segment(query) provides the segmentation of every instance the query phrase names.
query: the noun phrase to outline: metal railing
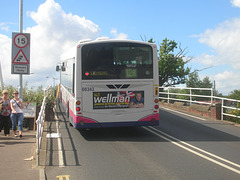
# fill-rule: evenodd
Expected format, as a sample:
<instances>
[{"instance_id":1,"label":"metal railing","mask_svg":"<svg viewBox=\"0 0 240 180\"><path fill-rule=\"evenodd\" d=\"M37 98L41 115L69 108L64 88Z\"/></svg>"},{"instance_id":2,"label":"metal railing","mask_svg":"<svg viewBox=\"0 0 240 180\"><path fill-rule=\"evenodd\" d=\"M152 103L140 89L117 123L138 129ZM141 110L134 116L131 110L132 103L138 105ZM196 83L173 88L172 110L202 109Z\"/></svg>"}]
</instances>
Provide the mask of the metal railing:
<instances>
[{"instance_id":1,"label":"metal railing","mask_svg":"<svg viewBox=\"0 0 240 180\"><path fill-rule=\"evenodd\" d=\"M42 136L44 127L45 117L46 102L46 98L48 94L48 92L50 88L47 88L44 93L44 97L41 107L39 114L39 115L36 121L37 127L37 131L36 135L37 143L36 153L37 157L37 165L39 165L39 156L41 144Z\"/></svg>"},{"instance_id":2,"label":"metal railing","mask_svg":"<svg viewBox=\"0 0 240 180\"><path fill-rule=\"evenodd\" d=\"M238 108L238 104L240 104L240 100L231 99L220 97L214 96L214 89L212 88L194 88L176 87L159 87L159 99L162 100L167 100L168 104L171 101L180 101L189 103L190 105L194 103L194 104L207 105L214 105L217 103L221 104L221 120L223 120L224 116L228 116L238 118L240 118L240 116L229 114L229 110L235 110L240 111L240 108ZM204 95L193 93L195 91L201 91L203 92L208 91L210 95ZM174 89L185 90L189 90L184 93L182 93L172 92L170 91ZM183 99L178 96L189 97L187 98ZM202 98L204 98L204 100L198 100ZM162 96L166 95L166 97Z\"/></svg>"},{"instance_id":3,"label":"metal railing","mask_svg":"<svg viewBox=\"0 0 240 180\"><path fill-rule=\"evenodd\" d=\"M224 116L228 116L238 118L240 118L240 116L235 115L227 113L226 112L225 110L228 109L232 110L236 110L240 111L240 108L237 107L238 103L240 103L240 100L229 99L225 98L221 98L222 102L221 104L222 104L221 119L222 121L224 117ZM227 106L228 103L230 106ZM236 107L233 107L234 106Z\"/></svg>"},{"instance_id":4,"label":"metal railing","mask_svg":"<svg viewBox=\"0 0 240 180\"><path fill-rule=\"evenodd\" d=\"M167 99L169 104L170 99L171 100L180 101L189 102L190 104L195 103L197 102L195 101L193 101L193 97L194 97L210 98L212 102L208 103L210 102L204 102L204 101L200 103L206 104L212 104L213 102L213 89L211 88L192 88L176 87L159 87L159 89L163 89L165 90L166 88L167 92L163 92L159 91L159 94L165 94L169 96L167 98L163 97L159 97L162 99ZM193 94L193 90L212 91L211 92L211 96L203 95L201 95ZM185 94L181 93L178 93L170 92L171 89L189 90L189 94L183 93ZM182 99L169 97L172 95L177 96L186 96L190 98L188 99Z\"/></svg>"}]
</instances>

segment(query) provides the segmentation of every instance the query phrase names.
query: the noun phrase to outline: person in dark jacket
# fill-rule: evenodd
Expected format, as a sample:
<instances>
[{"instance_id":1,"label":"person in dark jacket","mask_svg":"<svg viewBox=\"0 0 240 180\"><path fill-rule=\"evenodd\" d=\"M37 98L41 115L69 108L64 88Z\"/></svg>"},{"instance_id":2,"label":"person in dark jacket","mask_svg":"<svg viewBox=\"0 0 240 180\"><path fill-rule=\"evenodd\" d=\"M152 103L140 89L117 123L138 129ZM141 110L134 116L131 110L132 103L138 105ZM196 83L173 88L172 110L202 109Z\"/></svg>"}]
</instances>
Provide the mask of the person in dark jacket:
<instances>
[{"instance_id":1,"label":"person in dark jacket","mask_svg":"<svg viewBox=\"0 0 240 180\"><path fill-rule=\"evenodd\" d=\"M3 90L2 95L2 97L0 97L0 104L2 104L2 111L0 113L0 117L1 125L0 130L3 129L4 129L4 132L5 136L10 136L10 130L11 124L10 117L11 113L10 100L8 97L8 92L7 90Z\"/></svg>"}]
</instances>

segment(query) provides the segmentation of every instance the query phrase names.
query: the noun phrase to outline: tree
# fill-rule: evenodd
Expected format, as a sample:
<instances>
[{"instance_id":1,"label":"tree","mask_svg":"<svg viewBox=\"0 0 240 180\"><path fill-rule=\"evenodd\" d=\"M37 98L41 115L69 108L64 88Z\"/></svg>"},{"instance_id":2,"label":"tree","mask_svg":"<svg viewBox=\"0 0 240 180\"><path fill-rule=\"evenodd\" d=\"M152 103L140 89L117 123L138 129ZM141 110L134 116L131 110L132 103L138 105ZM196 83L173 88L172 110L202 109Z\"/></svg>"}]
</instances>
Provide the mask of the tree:
<instances>
[{"instance_id":1,"label":"tree","mask_svg":"<svg viewBox=\"0 0 240 180\"><path fill-rule=\"evenodd\" d=\"M159 69L159 86L171 86L185 83L186 77L189 73L190 72L190 68L185 68L185 66L191 59L192 58L187 58L185 56L186 54L186 47L185 49L181 49L180 45L179 47L180 51L176 54L174 54L174 50L177 49L177 43L173 40L171 40L171 41L166 38L165 38L160 45L159 54L159 63L158 61ZM153 42L153 39L150 39L149 42ZM185 57L186 58L186 60L184 62Z\"/></svg>"},{"instance_id":2,"label":"tree","mask_svg":"<svg viewBox=\"0 0 240 180\"><path fill-rule=\"evenodd\" d=\"M212 88L213 86L213 85L208 76L207 76L202 80L200 80L199 76L197 72L198 71L194 71L194 72L189 74L188 77L188 79L186 79L186 85L187 87L196 88Z\"/></svg>"},{"instance_id":3,"label":"tree","mask_svg":"<svg viewBox=\"0 0 240 180\"><path fill-rule=\"evenodd\" d=\"M210 80L208 76L207 76L202 80L201 87L204 88L212 88L213 86L213 84Z\"/></svg>"},{"instance_id":4,"label":"tree","mask_svg":"<svg viewBox=\"0 0 240 180\"><path fill-rule=\"evenodd\" d=\"M188 75L188 79L186 79L186 87L196 88L200 87L200 85L201 83L197 72L196 71L192 73L191 73Z\"/></svg>"},{"instance_id":5,"label":"tree","mask_svg":"<svg viewBox=\"0 0 240 180\"><path fill-rule=\"evenodd\" d=\"M189 74L188 77L188 79L186 79L186 87L195 88L211 88L213 87L213 83L210 80L208 76L207 76L202 80L200 79L198 74L197 71L193 71L195 72ZM192 90L192 94L202 95L211 96L211 91L207 90L200 90L196 89L198 90ZM205 100L202 98L195 97L192 99L197 100ZM208 100L208 98L205 99Z\"/></svg>"},{"instance_id":6,"label":"tree","mask_svg":"<svg viewBox=\"0 0 240 180\"><path fill-rule=\"evenodd\" d=\"M240 88L239 90L235 90L231 91L228 97L228 98L233 99L240 100Z\"/></svg>"}]
</instances>

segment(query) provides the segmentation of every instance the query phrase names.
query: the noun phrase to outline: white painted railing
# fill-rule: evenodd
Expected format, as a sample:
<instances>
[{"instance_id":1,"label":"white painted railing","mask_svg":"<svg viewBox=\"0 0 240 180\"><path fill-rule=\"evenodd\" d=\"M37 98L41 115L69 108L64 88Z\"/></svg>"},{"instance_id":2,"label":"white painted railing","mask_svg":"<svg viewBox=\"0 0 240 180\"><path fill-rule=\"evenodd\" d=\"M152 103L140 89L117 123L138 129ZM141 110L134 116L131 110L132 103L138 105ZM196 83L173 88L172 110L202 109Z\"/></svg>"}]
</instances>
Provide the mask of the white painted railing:
<instances>
[{"instance_id":1,"label":"white painted railing","mask_svg":"<svg viewBox=\"0 0 240 180\"><path fill-rule=\"evenodd\" d=\"M37 158L37 165L39 165L39 156L41 144L42 136L44 127L45 117L46 101L47 96L50 88L47 88L44 92L44 97L41 107L39 114L39 115L36 121L37 127L36 140L37 138L37 146L36 150Z\"/></svg>"},{"instance_id":2,"label":"white painted railing","mask_svg":"<svg viewBox=\"0 0 240 180\"><path fill-rule=\"evenodd\" d=\"M199 104L203 105L201 104L213 105L217 103L220 103L221 105L221 120L225 119L224 118L224 116L228 116L238 118L240 118L240 116L235 115L227 113L225 112L228 110L236 110L240 111L240 108L237 107L237 104L240 103L240 100L231 99L220 97L214 96L214 89L212 88L194 88L174 87L159 87L159 97L160 101L163 100L167 100L168 103L170 103L170 100L174 101L178 101L187 102L190 104L194 104L192 103ZM211 95L209 96L205 95L193 94L194 90L209 91ZM189 90L189 92L188 94L182 93L177 93L169 91L172 89ZM208 101L201 101L193 100L194 97L203 98L208 99ZM176 97L178 96L183 96L190 97L187 99L181 99ZM168 97L162 97L162 95L166 95Z\"/></svg>"}]
</instances>

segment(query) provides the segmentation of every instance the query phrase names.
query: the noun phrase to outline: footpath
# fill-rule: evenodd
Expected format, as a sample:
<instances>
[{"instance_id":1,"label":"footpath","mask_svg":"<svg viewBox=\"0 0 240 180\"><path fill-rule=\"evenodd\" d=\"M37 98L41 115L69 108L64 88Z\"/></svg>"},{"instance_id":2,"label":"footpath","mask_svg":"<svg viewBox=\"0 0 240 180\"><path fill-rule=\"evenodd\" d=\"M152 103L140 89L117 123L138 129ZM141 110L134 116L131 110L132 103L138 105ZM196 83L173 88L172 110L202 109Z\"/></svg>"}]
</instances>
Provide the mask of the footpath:
<instances>
[{"instance_id":1,"label":"footpath","mask_svg":"<svg viewBox=\"0 0 240 180\"><path fill-rule=\"evenodd\" d=\"M39 168L36 164L36 131L24 129L23 132L23 137L21 138L17 137L16 138L11 130L10 135L9 137L5 136L3 130L0 133L0 179L13 180L32 180L39 179Z\"/></svg>"}]
</instances>

